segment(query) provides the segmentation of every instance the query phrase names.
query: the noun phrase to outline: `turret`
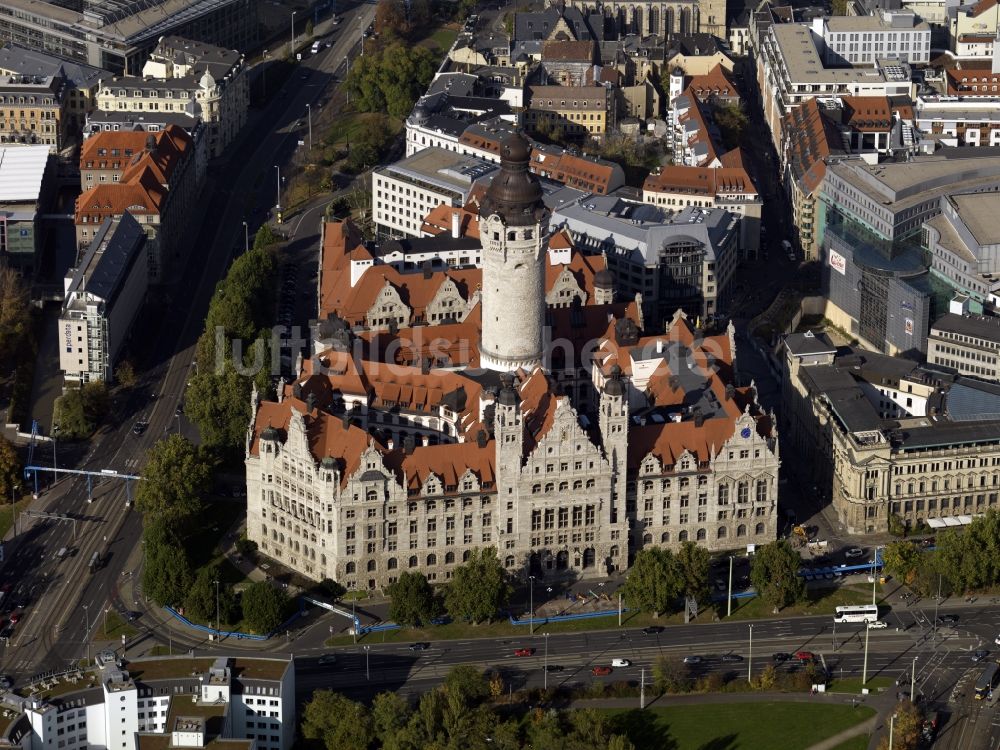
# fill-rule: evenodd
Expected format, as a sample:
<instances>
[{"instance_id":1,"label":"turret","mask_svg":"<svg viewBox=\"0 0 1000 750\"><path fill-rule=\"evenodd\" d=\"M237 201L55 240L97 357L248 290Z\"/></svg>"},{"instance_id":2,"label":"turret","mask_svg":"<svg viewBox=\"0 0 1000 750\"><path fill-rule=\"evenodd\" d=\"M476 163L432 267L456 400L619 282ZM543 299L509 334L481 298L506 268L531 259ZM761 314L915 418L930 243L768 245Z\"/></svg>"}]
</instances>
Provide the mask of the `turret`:
<instances>
[{"instance_id":1,"label":"turret","mask_svg":"<svg viewBox=\"0 0 1000 750\"><path fill-rule=\"evenodd\" d=\"M520 473L524 440L524 423L521 407L521 398L512 374L505 374L502 378L502 385L496 401L494 413L494 431L497 455L496 462L498 477L498 486L514 487Z\"/></svg>"}]
</instances>

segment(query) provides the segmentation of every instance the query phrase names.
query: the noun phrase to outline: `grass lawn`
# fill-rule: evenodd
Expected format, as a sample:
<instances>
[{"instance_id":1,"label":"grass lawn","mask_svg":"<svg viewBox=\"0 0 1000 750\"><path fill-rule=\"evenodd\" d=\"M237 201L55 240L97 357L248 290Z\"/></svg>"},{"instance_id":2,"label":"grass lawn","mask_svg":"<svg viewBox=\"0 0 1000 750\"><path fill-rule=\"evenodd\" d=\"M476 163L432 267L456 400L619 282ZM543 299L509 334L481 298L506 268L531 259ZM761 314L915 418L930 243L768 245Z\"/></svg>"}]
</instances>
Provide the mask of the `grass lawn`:
<instances>
[{"instance_id":1,"label":"grass lawn","mask_svg":"<svg viewBox=\"0 0 1000 750\"><path fill-rule=\"evenodd\" d=\"M862 688L861 678L859 677L841 679L833 678L827 688L828 691L844 693L856 694L860 695ZM882 689L894 686L894 679L887 677L871 677L865 685L872 693Z\"/></svg>"},{"instance_id":2,"label":"grass lawn","mask_svg":"<svg viewBox=\"0 0 1000 750\"><path fill-rule=\"evenodd\" d=\"M436 48L442 55L448 51L458 35L458 30L451 28L443 27L437 29L427 37L419 42L419 46L424 46L432 49Z\"/></svg>"},{"instance_id":3,"label":"grass lawn","mask_svg":"<svg viewBox=\"0 0 1000 750\"><path fill-rule=\"evenodd\" d=\"M866 604L871 602L871 586L862 584L848 584L837 587L807 590L807 598L805 602L787 608L780 613L783 616L832 614L837 606ZM771 609L762 599L755 597L751 599L734 600L732 619L757 619L773 617ZM719 605L721 612L725 612L725 601Z\"/></svg>"},{"instance_id":4,"label":"grass lawn","mask_svg":"<svg viewBox=\"0 0 1000 750\"><path fill-rule=\"evenodd\" d=\"M0 538L1 540L11 527L13 521L12 506L8 504L0 504ZM29 508L33 500L32 496L29 494L24 496L16 502L15 507L18 515Z\"/></svg>"},{"instance_id":5,"label":"grass lawn","mask_svg":"<svg viewBox=\"0 0 1000 750\"><path fill-rule=\"evenodd\" d=\"M117 611L111 610L106 613L102 618L101 628L97 632L97 638L103 640L119 640L124 635L127 639L136 635L138 631L121 617Z\"/></svg>"},{"instance_id":6,"label":"grass lawn","mask_svg":"<svg viewBox=\"0 0 1000 750\"><path fill-rule=\"evenodd\" d=\"M609 711L620 730L627 734L638 750L693 750L701 748L724 748L728 750L801 750L871 717L875 712L870 708L823 704L764 702L706 705L690 705L667 708L653 708L644 710Z\"/></svg>"},{"instance_id":7,"label":"grass lawn","mask_svg":"<svg viewBox=\"0 0 1000 750\"><path fill-rule=\"evenodd\" d=\"M833 750L867 750L869 745L870 737L868 734L862 734L846 741L836 746Z\"/></svg>"}]
</instances>

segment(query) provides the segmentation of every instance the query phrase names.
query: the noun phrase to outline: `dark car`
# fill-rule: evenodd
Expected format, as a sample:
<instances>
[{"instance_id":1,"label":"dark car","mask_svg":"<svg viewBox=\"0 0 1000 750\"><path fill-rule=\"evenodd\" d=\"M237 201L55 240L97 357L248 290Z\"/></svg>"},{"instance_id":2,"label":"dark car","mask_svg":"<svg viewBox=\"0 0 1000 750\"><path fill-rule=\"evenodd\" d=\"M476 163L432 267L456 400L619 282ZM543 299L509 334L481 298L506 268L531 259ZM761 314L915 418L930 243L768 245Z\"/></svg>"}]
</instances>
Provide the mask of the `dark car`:
<instances>
[{"instance_id":1,"label":"dark car","mask_svg":"<svg viewBox=\"0 0 1000 750\"><path fill-rule=\"evenodd\" d=\"M971 657L973 662L977 663L982 661L988 657L989 653L987 650L977 650Z\"/></svg>"},{"instance_id":2,"label":"dark car","mask_svg":"<svg viewBox=\"0 0 1000 750\"><path fill-rule=\"evenodd\" d=\"M949 614L947 615L943 615L938 618L938 622L943 625L951 625L957 623L959 619L958 615Z\"/></svg>"},{"instance_id":3,"label":"dark car","mask_svg":"<svg viewBox=\"0 0 1000 750\"><path fill-rule=\"evenodd\" d=\"M775 663L783 663L789 661L791 658L791 654L783 652L779 652L772 655L772 661Z\"/></svg>"},{"instance_id":4,"label":"dark car","mask_svg":"<svg viewBox=\"0 0 1000 750\"><path fill-rule=\"evenodd\" d=\"M430 644L425 642L417 642L410 645L409 648L412 651L421 651L429 649Z\"/></svg>"},{"instance_id":5,"label":"dark car","mask_svg":"<svg viewBox=\"0 0 1000 750\"><path fill-rule=\"evenodd\" d=\"M431 619L430 622L433 625L443 625L450 624L451 620L450 616L444 615L445 616L436 617Z\"/></svg>"},{"instance_id":6,"label":"dark car","mask_svg":"<svg viewBox=\"0 0 1000 750\"><path fill-rule=\"evenodd\" d=\"M565 667L561 665L556 664L546 665L546 671L550 673L556 673L564 671Z\"/></svg>"},{"instance_id":7,"label":"dark car","mask_svg":"<svg viewBox=\"0 0 1000 750\"><path fill-rule=\"evenodd\" d=\"M741 655L729 653L729 654L723 654L720 661L730 663L741 662L745 659Z\"/></svg>"},{"instance_id":8,"label":"dark car","mask_svg":"<svg viewBox=\"0 0 1000 750\"><path fill-rule=\"evenodd\" d=\"M7 675L0 675L0 689L6 690L10 690L13 685L13 680Z\"/></svg>"},{"instance_id":9,"label":"dark car","mask_svg":"<svg viewBox=\"0 0 1000 750\"><path fill-rule=\"evenodd\" d=\"M141 436L146 430L148 426L148 423L143 421L138 421L133 425L132 429L132 433L137 436Z\"/></svg>"},{"instance_id":10,"label":"dark car","mask_svg":"<svg viewBox=\"0 0 1000 750\"><path fill-rule=\"evenodd\" d=\"M646 635L660 634L666 629L662 626L648 626L643 628L641 632Z\"/></svg>"},{"instance_id":11,"label":"dark car","mask_svg":"<svg viewBox=\"0 0 1000 750\"><path fill-rule=\"evenodd\" d=\"M518 648L514 650L514 655L518 657L526 657L531 656L535 653L535 649L532 647L526 647L522 648Z\"/></svg>"}]
</instances>

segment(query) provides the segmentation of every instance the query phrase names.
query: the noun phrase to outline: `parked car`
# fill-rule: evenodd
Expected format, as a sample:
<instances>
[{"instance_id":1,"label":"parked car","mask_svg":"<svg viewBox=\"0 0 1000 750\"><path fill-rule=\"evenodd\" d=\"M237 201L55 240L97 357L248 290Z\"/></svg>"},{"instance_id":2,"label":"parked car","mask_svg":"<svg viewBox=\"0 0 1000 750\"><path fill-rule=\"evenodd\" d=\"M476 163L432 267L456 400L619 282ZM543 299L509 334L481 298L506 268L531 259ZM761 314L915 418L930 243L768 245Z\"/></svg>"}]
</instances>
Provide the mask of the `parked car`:
<instances>
[{"instance_id":1,"label":"parked car","mask_svg":"<svg viewBox=\"0 0 1000 750\"><path fill-rule=\"evenodd\" d=\"M429 649L430 644L425 642L417 642L410 645L409 648L412 651L421 651Z\"/></svg>"},{"instance_id":2,"label":"parked car","mask_svg":"<svg viewBox=\"0 0 1000 750\"><path fill-rule=\"evenodd\" d=\"M605 666L596 666L591 669L593 675L598 676L605 676L610 675L613 671L611 667Z\"/></svg>"},{"instance_id":3,"label":"parked car","mask_svg":"<svg viewBox=\"0 0 1000 750\"><path fill-rule=\"evenodd\" d=\"M702 663L702 657L697 655L690 655L683 658L683 663L687 665L696 665Z\"/></svg>"},{"instance_id":4,"label":"parked car","mask_svg":"<svg viewBox=\"0 0 1000 750\"><path fill-rule=\"evenodd\" d=\"M730 663L741 662L744 660L742 656L738 654L729 653L722 655L721 660L723 662Z\"/></svg>"},{"instance_id":5,"label":"parked car","mask_svg":"<svg viewBox=\"0 0 1000 750\"><path fill-rule=\"evenodd\" d=\"M845 557L849 559L863 556L865 553L863 549L858 547L854 547L849 549L845 552Z\"/></svg>"},{"instance_id":6,"label":"parked car","mask_svg":"<svg viewBox=\"0 0 1000 750\"><path fill-rule=\"evenodd\" d=\"M621 658L613 658L611 667L628 667L632 664L629 659Z\"/></svg>"},{"instance_id":7,"label":"parked car","mask_svg":"<svg viewBox=\"0 0 1000 750\"><path fill-rule=\"evenodd\" d=\"M779 664L786 662L791 659L791 655L789 653L781 652L777 652L772 655L772 661Z\"/></svg>"},{"instance_id":8,"label":"parked car","mask_svg":"<svg viewBox=\"0 0 1000 750\"><path fill-rule=\"evenodd\" d=\"M148 426L148 423L144 421L137 421L132 428L132 433L137 436L141 436L146 430Z\"/></svg>"},{"instance_id":9,"label":"parked car","mask_svg":"<svg viewBox=\"0 0 1000 750\"><path fill-rule=\"evenodd\" d=\"M546 671L550 673L556 673L561 672L565 669L563 665L554 664L546 665Z\"/></svg>"},{"instance_id":10,"label":"parked car","mask_svg":"<svg viewBox=\"0 0 1000 750\"><path fill-rule=\"evenodd\" d=\"M977 650L971 658L974 663L977 663L982 661L988 657L989 653L987 650Z\"/></svg>"},{"instance_id":11,"label":"parked car","mask_svg":"<svg viewBox=\"0 0 1000 750\"><path fill-rule=\"evenodd\" d=\"M952 625L958 622L959 618L958 615L948 614L946 615L941 615L938 619L939 624L946 625Z\"/></svg>"},{"instance_id":12,"label":"parked car","mask_svg":"<svg viewBox=\"0 0 1000 750\"><path fill-rule=\"evenodd\" d=\"M532 647L525 647L523 648L519 648L514 650L514 655L518 657L526 657L534 655L536 649Z\"/></svg>"}]
</instances>

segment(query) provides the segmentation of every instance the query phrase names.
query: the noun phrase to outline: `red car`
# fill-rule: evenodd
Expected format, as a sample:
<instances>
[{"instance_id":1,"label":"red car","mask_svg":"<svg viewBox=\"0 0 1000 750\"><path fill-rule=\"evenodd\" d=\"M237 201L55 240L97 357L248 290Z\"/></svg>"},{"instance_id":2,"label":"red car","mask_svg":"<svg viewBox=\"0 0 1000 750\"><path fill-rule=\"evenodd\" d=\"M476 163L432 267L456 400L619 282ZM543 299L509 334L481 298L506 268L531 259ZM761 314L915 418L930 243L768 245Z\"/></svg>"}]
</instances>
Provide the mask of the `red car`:
<instances>
[{"instance_id":1,"label":"red car","mask_svg":"<svg viewBox=\"0 0 1000 750\"><path fill-rule=\"evenodd\" d=\"M611 667L605 666L596 666L591 669L593 675L598 676L605 676L610 675L613 671Z\"/></svg>"},{"instance_id":2,"label":"red car","mask_svg":"<svg viewBox=\"0 0 1000 750\"><path fill-rule=\"evenodd\" d=\"M532 656L535 652L534 648L529 647L527 648L519 648L514 650L514 655L520 657Z\"/></svg>"},{"instance_id":3,"label":"red car","mask_svg":"<svg viewBox=\"0 0 1000 750\"><path fill-rule=\"evenodd\" d=\"M812 652L808 651L799 651L795 653L795 658L799 660L802 664L810 663L815 661L815 656Z\"/></svg>"},{"instance_id":4,"label":"red car","mask_svg":"<svg viewBox=\"0 0 1000 750\"><path fill-rule=\"evenodd\" d=\"M10 623L16 625L19 621L21 616L19 612L12 612L9 617Z\"/></svg>"}]
</instances>

